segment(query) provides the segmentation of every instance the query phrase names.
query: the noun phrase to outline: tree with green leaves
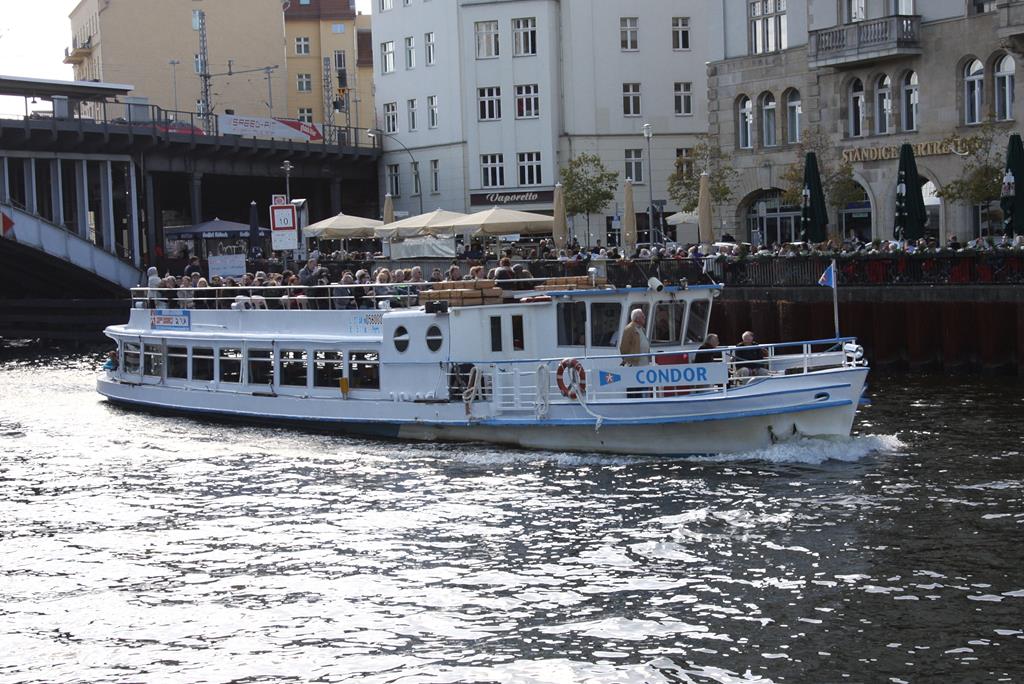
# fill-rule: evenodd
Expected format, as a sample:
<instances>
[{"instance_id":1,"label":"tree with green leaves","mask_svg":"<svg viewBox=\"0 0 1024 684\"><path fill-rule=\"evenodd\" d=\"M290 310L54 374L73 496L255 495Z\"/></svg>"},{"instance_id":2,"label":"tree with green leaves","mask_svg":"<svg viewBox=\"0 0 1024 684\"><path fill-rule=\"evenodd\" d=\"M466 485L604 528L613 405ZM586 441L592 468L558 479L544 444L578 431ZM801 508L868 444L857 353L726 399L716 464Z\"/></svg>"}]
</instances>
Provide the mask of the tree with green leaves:
<instances>
[{"instance_id":1,"label":"tree with green leaves","mask_svg":"<svg viewBox=\"0 0 1024 684\"><path fill-rule=\"evenodd\" d=\"M566 213L570 215L582 214L586 215L588 237L590 233L590 214L603 212L608 205L614 198L618 180L618 173L608 170L603 164L599 156L595 154L582 153L570 159L560 172L565 201Z\"/></svg>"},{"instance_id":2,"label":"tree with green leaves","mask_svg":"<svg viewBox=\"0 0 1024 684\"><path fill-rule=\"evenodd\" d=\"M804 183L804 166L807 153L814 152L817 158L822 185L828 205L837 208L844 208L848 204L862 199L864 191L853 177L853 168L851 163L843 159L841 150L828 134L818 129L808 129L803 132L802 138L793 154L797 160L782 173L784 203L791 206L799 206L802 201L802 194Z\"/></svg>"},{"instance_id":3,"label":"tree with green leaves","mask_svg":"<svg viewBox=\"0 0 1024 684\"><path fill-rule=\"evenodd\" d=\"M711 199L713 204L723 204L732 199L734 193L733 185L739 174L734 167L731 155L721 149L715 136L704 134L699 137L690 157L677 157L675 164L675 170L668 178L668 196L685 212L692 212L698 206L700 178L704 170L708 173Z\"/></svg>"},{"instance_id":4,"label":"tree with green leaves","mask_svg":"<svg viewBox=\"0 0 1024 684\"><path fill-rule=\"evenodd\" d=\"M993 220L997 216L992 204L1000 200L1004 170L1003 152L1006 148L1006 139L999 128L991 124L986 124L977 128L971 135L963 136L954 134L942 142L949 145L964 160L961 175L936 192L937 196L946 201L959 202L972 207L981 206L985 207L985 214L990 233L996 232L993 228Z\"/></svg>"}]
</instances>

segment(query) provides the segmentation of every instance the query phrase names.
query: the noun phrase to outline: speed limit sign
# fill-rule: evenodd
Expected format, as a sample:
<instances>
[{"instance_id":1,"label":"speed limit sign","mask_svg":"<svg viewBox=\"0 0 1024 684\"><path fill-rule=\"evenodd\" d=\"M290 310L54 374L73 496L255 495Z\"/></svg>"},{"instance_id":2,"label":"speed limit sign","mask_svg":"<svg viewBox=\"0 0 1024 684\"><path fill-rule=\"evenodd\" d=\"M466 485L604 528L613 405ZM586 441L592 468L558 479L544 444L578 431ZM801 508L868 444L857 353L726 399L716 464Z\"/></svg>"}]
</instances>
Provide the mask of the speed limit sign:
<instances>
[{"instance_id":1,"label":"speed limit sign","mask_svg":"<svg viewBox=\"0 0 1024 684\"><path fill-rule=\"evenodd\" d=\"M297 224L295 207L290 204L283 205L271 205L270 210L272 241L272 249L276 251L281 250L293 250L298 248Z\"/></svg>"}]
</instances>

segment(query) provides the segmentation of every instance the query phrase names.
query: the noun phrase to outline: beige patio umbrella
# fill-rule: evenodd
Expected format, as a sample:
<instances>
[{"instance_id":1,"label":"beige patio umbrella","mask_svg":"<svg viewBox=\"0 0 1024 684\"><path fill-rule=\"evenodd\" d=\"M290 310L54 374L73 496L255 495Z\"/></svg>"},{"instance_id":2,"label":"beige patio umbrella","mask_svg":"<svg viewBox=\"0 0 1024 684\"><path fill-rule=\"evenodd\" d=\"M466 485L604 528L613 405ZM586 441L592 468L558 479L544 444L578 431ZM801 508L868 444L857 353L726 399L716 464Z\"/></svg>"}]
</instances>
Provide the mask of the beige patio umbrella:
<instances>
[{"instance_id":1,"label":"beige patio umbrella","mask_svg":"<svg viewBox=\"0 0 1024 684\"><path fill-rule=\"evenodd\" d=\"M706 244L714 243L712 207L710 192L710 177L705 171L700 178L698 204L697 210L699 227L698 232L700 242Z\"/></svg>"},{"instance_id":2,"label":"beige patio umbrella","mask_svg":"<svg viewBox=\"0 0 1024 684\"><path fill-rule=\"evenodd\" d=\"M374 229L374 236L385 239L404 238L425 235L451 234L455 232L451 226L453 222L466 216L466 214L437 209L431 212L411 217L395 222L383 224Z\"/></svg>"},{"instance_id":3,"label":"beige patio umbrella","mask_svg":"<svg viewBox=\"0 0 1024 684\"><path fill-rule=\"evenodd\" d=\"M383 224L393 223L395 221L393 201L392 197L389 192L385 196L382 218L383 216Z\"/></svg>"},{"instance_id":4,"label":"beige patio umbrella","mask_svg":"<svg viewBox=\"0 0 1024 684\"><path fill-rule=\"evenodd\" d=\"M563 184L559 183L555 185L554 194L554 198L552 235L557 249L565 249L568 235Z\"/></svg>"},{"instance_id":5,"label":"beige patio umbrella","mask_svg":"<svg viewBox=\"0 0 1024 684\"><path fill-rule=\"evenodd\" d=\"M554 223L554 217L541 214L513 210L497 207L467 215L451 224L453 228L458 229L476 227L475 235L494 235L551 233Z\"/></svg>"},{"instance_id":6,"label":"beige patio umbrella","mask_svg":"<svg viewBox=\"0 0 1024 684\"><path fill-rule=\"evenodd\" d=\"M382 225L381 221L373 219L347 215L343 213L339 214L310 225L303 229L303 236L321 239L337 239L374 237L374 227Z\"/></svg>"},{"instance_id":7,"label":"beige patio umbrella","mask_svg":"<svg viewBox=\"0 0 1024 684\"><path fill-rule=\"evenodd\" d=\"M622 220L622 238L623 256L629 257L636 251L637 239L636 217L635 213L633 193L633 184L631 179L625 180L624 195L624 212Z\"/></svg>"}]
</instances>

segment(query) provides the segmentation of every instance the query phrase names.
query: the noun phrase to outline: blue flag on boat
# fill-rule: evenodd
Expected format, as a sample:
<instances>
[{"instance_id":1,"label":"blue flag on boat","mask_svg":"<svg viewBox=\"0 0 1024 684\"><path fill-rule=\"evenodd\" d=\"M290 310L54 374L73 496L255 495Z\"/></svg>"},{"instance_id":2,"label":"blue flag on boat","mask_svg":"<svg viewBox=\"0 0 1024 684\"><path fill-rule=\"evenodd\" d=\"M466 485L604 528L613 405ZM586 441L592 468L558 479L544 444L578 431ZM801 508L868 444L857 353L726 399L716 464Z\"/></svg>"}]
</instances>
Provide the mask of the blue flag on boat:
<instances>
[{"instance_id":1,"label":"blue flag on boat","mask_svg":"<svg viewBox=\"0 0 1024 684\"><path fill-rule=\"evenodd\" d=\"M834 289L836 288L836 280L833 265L829 265L817 283L821 286L830 287Z\"/></svg>"}]
</instances>

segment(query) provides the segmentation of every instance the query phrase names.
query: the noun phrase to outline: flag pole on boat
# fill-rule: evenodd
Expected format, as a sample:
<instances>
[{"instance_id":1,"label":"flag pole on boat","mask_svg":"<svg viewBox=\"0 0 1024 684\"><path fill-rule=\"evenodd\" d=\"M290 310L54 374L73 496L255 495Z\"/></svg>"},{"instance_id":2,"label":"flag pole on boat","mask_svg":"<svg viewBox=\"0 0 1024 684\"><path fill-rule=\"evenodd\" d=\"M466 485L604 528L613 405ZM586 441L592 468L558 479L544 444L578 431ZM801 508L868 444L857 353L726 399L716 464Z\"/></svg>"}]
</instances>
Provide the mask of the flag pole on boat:
<instances>
[{"instance_id":1,"label":"flag pole on boat","mask_svg":"<svg viewBox=\"0 0 1024 684\"><path fill-rule=\"evenodd\" d=\"M831 287L832 291L834 316L835 332L836 339L840 337L837 290L836 263L834 258L817 283L821 286Z\"/></svg>"}]
</instances>

